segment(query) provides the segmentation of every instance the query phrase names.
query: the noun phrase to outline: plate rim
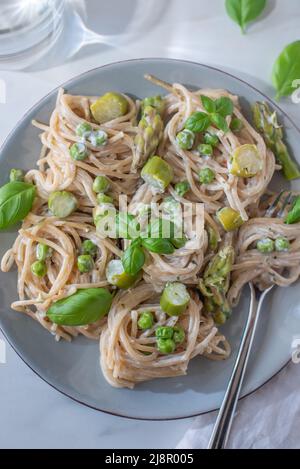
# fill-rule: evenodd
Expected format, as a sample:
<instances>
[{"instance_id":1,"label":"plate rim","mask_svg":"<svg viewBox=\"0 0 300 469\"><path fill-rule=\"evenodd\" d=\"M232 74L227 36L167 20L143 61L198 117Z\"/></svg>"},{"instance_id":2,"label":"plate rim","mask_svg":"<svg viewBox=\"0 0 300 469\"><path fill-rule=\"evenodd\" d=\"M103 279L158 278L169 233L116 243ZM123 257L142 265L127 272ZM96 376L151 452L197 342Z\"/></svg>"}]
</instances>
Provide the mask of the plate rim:
<instances>
[{"instance_id":1,"label":"plate rim","mask_svg":"<svg viewBox=\"0 0 300 469\"><path fill-rule=\"evenodd\" d=\"M156 57L144 57L138 58L115 61L92 68L74 76L61 84L56 86L43 96L25 112L10 131L4 140L0 148L0 157L11 138L25 119L49 97L61 88L66 88L78 80L91 73L116 65L139 62L157 61L175 63L177 62L189 64L206 68L228 76L233 79L245 85L262 96L288 120L295 129L300 135L300 129L291 117L271 98L261 91L255 86L249 83L245 80L229 72L215 66L189 60L172 58ZM110 410L105 410L81 400L61 389L45 377L39 372L26 360L3 328L0 323L0 330L7 341L14 351L25 364L42 380L58 392L78 403L91 409L113 416L132 420L147 421L169 421L186 419L208 414L216 411L220 408L216 408L209 410L180 416L159 418L151 417L143 417L128 415L126 413L114 412ZM285 363L271 376L261 384L257 386L251 391L240 397L241 400L253 394L259 390L273 379L291 363L290 359Z\"/></svg>"}]
</instances>

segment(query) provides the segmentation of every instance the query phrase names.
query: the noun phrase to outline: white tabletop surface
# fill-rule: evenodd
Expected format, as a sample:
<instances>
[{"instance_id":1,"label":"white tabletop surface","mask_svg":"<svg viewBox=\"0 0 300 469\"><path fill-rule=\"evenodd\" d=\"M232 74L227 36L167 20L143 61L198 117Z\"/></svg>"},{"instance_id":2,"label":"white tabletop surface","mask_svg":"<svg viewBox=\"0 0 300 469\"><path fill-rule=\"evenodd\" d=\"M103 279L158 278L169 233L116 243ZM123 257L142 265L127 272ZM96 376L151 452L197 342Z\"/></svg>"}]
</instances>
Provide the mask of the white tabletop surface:
<instances>
[{"instance_id":1,"label":"white tabletop surface","mask_svg":"<svg viewBox=\"0 0 300 469\"><path fill-rule=\"evenodd\" d=\"M140 31L137 41L121 48L111 48L95 45L86 48L70 61L45 69L28 72L0 72L0 78L7 83L7 102L0 104L0 144L28 108L52 89L79 73L103 64L125 59L143 57L162 57L181 58L219 66L224 69L231 70L250 81L271 96L270 75L273 62L283 47L290 42L299 39L300 8L299 0L269 0L268 9L263 19L252 26L246 36L241 35L239 29L225 14L223 0L145 0L152 5L153 15L140 19L133 13L143 0L87 0L87 23L100 33L114 33L139 27ZM174 448L191 425L193 419L170 422L142 422L114 417L88 409L59 394L35 375L7 344L7 364L0 364L0 448L62 448ZM282 105L294 119L300 119L300 106L285 100Z\"/></svg>"}]
</instances>

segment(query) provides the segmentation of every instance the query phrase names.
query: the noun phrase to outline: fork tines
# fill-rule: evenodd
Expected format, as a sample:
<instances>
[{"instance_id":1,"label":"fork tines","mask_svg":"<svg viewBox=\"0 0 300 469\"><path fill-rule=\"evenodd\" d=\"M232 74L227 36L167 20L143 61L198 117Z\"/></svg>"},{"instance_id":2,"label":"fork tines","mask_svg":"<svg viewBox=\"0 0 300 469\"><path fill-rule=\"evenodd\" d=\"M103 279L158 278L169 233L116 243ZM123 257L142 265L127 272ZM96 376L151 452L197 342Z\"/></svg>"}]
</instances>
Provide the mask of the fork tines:
<instances>
[{"instance_id":1,"label":"fork tines","mask_svg":"<svg viewBox=\"0 0 300 469\"><path fill-rule=\"evenodd\" d=\"M292 203L293 197L293 193L291 192L286 193L285 191L281 191L273 202L267 210L265 216L269 218L272 218L276 216L277 218L281 218L284 216L286 207ZM283 194L287 194L283 200L282 201Z\"/></svg>"}]
</instances>

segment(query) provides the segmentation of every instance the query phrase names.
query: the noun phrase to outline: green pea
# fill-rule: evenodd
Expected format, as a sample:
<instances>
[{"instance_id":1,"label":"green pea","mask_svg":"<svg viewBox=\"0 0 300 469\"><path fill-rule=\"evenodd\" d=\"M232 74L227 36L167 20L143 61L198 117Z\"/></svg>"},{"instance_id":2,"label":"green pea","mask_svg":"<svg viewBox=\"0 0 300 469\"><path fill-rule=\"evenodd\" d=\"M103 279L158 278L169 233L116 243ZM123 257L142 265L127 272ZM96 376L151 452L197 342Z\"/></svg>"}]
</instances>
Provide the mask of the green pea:
<instances>
[{"instance_id":1,"label":"green pea","mask_svg":"<svg viewBox=\"0 0 300 469\"><path fill-rule=\"evenodd\" d=\"M108 179L104 176L97 176L94 181L93 184L93 191L97 193L104 193L108 191L110 187L110 183Z\"/></svg>"},{"instance_id":2,"label":"green pea","mask_svg":"<svg viewBox=\"0 0 300 469\"><path fill-rule=\"evenodd\" d=\"M174 352L176 347L174 340L170 339L164 339L160 338L158 339L157 340L157 347L158 351L162 354L170 354Z\"/></svg>"},{"instance_id":3,"label":"green pea","mask_svg":"<svg viewBox=\"0 0 300 469\"><path fill-rule=\"evenodd\" d=\"M204 143L213 147L214 147L219 144L219 139L217 135L207 132L204 136Z\"/></svg>"},{"instance_id":4,"label":"green pea","mask_svg":"<svg viewBox=\"0 0 300 469\"><path fill-rule=\"evenodd\" d=\"M175 326L174 329L173 339L176 345L177 344L181 344L184 342L185 338L185 333L184 329L180 326Z\"/></svg>"},{"instance_id":5,"label":"green pea","mask_svg":"<svg viewBox=\"0 0 300 469\"><path fill-rule=\"evenodd\" d=\"M50 257L52 253L52 249L47 245L40 243L38 243L36 250L36 256L39 261L43 261L48 257Z\"/></svg>"},{"instance_id":6,"label":"green pea","mask_svg":"<svg viewBox=\"0 0 300 469\"><path fill-rule=\"evenodd\" d=\"M71 146L70 150L70 154L72 159L77 161L85 160L88 156L88 152L87 148L85 144L80 142L81 143L75 143Z\"/></svg>"},{"instance_id":7,"label":"green pea","mask_svg":"<svg viewBox=\"0 0 300 469\"><path fill-rule=\"evenodd\" d=\"M199 144L197 148L197 149L200 154L200 155L207 156L212 156L213 152L213 148L211 144Z\"/></svg>"},{"instance_id":8,"label":"green pea","mask_svg":"<svg viewBox=\"0 0 300 469\"><path fill-rule=\"evenodd\" d=\"M94 263L93 259L91 255L80 255L77 260L77 264L78 270L82 273L86 273L91 271L94 267Z\"/></svg>"},{"instance_id":9,"label":"green pea","mask_svg":"<svg viewBox=\"0 0 300 469\"><path fill-rule=\"evenodd\" d=\"M173 333L174 331L173 327L165 326L161 326L156 329L155 334L157 338L170 339L173 337Z\"/></svg>"},{"instance_id":10,"label":"green pea","mask_svg":"<svg viewBox=\"0 0 300 469\"><path fill-rule=\"evenodd\" d=\"M175 185L175 190L180 197L184 197L185 194L190 190L190 186L188 182L189 181L181 181Z\"/></svg>"},{"instance_id":11,"label":"green pea","mask_svg":"<svg viewBox=\"0 0 300 469\"><path fill-rule=\"evenodd\" d=\"M241 131L243 127L243 122L238 118L233 118L231 122L230 128L233 132L237 132L237 133Z\"/></svg>"},{"instance_id":12,"label":"green pea","mask_svg":"<svg viewBox=\"0 0 300 469\"><path fill-rule=\"evenodd\" d=\"M272 253L274 250L275 246L274 241L269 238L264 238L266 239L262 239L257 242L257 248L260 252L265 254Z\"/></svg>"},{"instance_id":13,"label":"green pea","mask_svg":"<svg viewBox=\"0 0 300 469\"><path fill-rule=\"evenodd\" d=\"M24 174L23 170L19 169L11 169L9 178L10 180L10 182L21 181L21 183L24 179Z\"/></svg>"},{"instance_id":14,"label":"green pea","mask_svg":"<svg viewBox=\"0 0 300 469\"><path fill-rule=\"evenodd\" d=\"M99 193L97 196L97 201L99 205L104 204L113 204L113 199L112 197L102 193Z\"/></svg>"},{"instance_id":15,"label":"green pea","mask_svg":"<svg viewBox=\"0 0 300 469\"><path fill-rule=\"evenodd\" d=\"M275 240L275 250L279 252L288 252L290 248L290 243L288 239L284 237L280 237Z\"/></svg>"},{"instance_id":16,"label":"green pea","mask_svg":"<svg viewBox=\"0 0 300 469\"><path fill-rule=\"evenodd\" d=\"M98 130L91 133L88 138L89 142L95 147L100 147L106 145L106 144L108 140L108 136L106 132L102 130Z\"/></svg>"},{"instance_id":17,"label":"green pea","mask_svg":"<svg viewBox=\"0 0 300 469\"><path fill-rule=\"evenodd\" d=\"M92 255L90 256L95 257L98 249L96 244L94 244L91 240L87 239L82 244L82 253L85 254Z\"/></svg>"},{"instance_id":18,"label":"green pea","mask_svg":"<svg viewBox=\"0 0 300 469\"><path fill-rule=\"evenodd\" d=\"M150 329L153 326L154 322L152 313L149 311L145 311L143 312L142 312L138 320L138 325L139 329L144 330Z\"/></svg>"},{"instance_id":19,"label":"green pea","mask_svg":"<svg viewBox=\"0 0 300 469\"><path fill-rule=\"evenodd\" d=\"M48 207L51 212L55 217L64 218L72 214L76 209L78 204L75 196L71 192L65 191L56 191L50 194L48 201Z\"/></svg>"},{"instance_id":20,"label":"green pea","mask_svg":"<svg viewBox=\"0 0 300 469\"><path fill-rule=\"evenodd\" d=\"M215 172L211 169L207 167L205 168L203 168L199 173L199 180L201 184L209 184L213 182L215 178Z\"/></svg>"},{"instance_id":21,"label":"green pea","mask_svg":"<svg viewBox=\"0 0 300 469\"><path fill-rule=\"evenodd\" d=\"M83 122L79 124L78 125L76 128L76 134L80 137L87 138L90 134L92 131L92 126L87 122Z\"/></svg>"},{"instance_id":22,"label":"green pea","mask_svg":"<svg viewBox=\"0 0 300 469\"><path fill-rule=\"evenodd\" d=\"M36 276L41 278L45 276L47 272L47 267L44 261L35 261L31 266L31 272Z\"/></svg>"},{"instance_id":23,"label":"green pea","mask_svg":"<svg viewBox=\"0 0 300 469\"><path fill-rule=\"evenodd\" d=\"M194 144L195 136L193 132L187 129L185 129L177 134L176 140L178 144L181 149L188 150L192 149L192 148Z\"/></svg>"}]
</instances>

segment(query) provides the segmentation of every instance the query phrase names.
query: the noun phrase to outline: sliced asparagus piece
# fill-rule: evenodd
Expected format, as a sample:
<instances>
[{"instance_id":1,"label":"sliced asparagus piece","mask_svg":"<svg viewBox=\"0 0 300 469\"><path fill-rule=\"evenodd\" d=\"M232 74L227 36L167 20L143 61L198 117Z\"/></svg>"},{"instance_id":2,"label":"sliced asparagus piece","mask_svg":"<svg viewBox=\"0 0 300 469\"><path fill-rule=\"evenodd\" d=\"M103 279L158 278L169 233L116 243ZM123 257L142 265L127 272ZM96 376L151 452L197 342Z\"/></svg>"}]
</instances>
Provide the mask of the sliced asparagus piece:
<instances>
[{"instance_id":1,"label":"sliced asparagus piece","mask_svg":"<svg viewBox=\"0 0 300 469\"><path fill-rule=\"evenodd\" d=\"M254 123L259 132L261 133L265 140L267 146L274 154L279 164L281 164L283 173L287 180L292 180L300 177L300 169L297 163L294 161L289 153L288 149L283 140L283 128L279 125L276 111L272 112L270 108L266 102L257 102L253 107L253 113Z\"/></svg>"},{"instance_id":2,"label":"sliced asparagus piece","mask_svg":"<svg viewBox=\"0 0 300 469\"><path fill-rule=\"evenodd\" d=\"M226 293L228 292L232 267L234 260L234 250L230 245L220 250L212 259L204 272L202 279L200 279L199 286L200 291L206 300L204 300L206 311L212 313L217 324L223 324L231 314L231 310L226 297Z\"/></svg>"}]
</instances>

